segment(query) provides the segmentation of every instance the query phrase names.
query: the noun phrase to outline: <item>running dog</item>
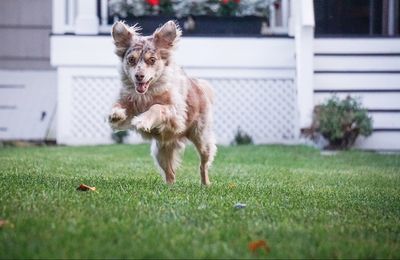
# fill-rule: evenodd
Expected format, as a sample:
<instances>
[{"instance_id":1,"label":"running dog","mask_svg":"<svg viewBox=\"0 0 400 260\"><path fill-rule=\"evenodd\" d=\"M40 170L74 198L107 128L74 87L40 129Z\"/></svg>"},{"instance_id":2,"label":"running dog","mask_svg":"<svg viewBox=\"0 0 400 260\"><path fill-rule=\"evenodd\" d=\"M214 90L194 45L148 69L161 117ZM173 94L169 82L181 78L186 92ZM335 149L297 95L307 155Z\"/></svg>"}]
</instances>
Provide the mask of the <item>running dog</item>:
<instances>
[{"instance_id":1,"label":"running dog","mask_svg":"<svg viewBox=\"0 0 400 260\"><path fill-rule=\"evenodd\" d=\"M122 22L116 22L112 28L112 35L115 46L115 53L121 59L120 71L122 86L118 100L114 105L108 119L111 126L114 130L123 130L132 129L141 134L144 139L152 139L151 153L166 183L171 184L175 182L175 175L186 140L190 140L194 144L200 156L200 166L201 184L210 185L208 170L212 163L217 150L212 125L212 115L213 93L211 87L206 81L188 77L179 65L175 63L173 57L174 51L182 33L180 27L173 21L168 21L149 36L141 36L139 26L129 27Z\"/></svg>"}]
</instances>

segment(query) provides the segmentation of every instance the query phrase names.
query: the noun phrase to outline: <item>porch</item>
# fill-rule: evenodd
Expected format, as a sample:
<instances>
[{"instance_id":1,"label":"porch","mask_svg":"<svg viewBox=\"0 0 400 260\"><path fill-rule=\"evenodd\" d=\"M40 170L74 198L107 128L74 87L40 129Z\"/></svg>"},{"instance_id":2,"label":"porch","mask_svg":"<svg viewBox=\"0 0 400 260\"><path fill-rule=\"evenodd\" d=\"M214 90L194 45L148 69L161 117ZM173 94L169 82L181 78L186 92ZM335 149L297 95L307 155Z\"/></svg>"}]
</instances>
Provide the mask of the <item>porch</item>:
<instances>
[{"instance_id":1,"label":"porch","mask_svg":"<svg viewBox=\"0 0 400 260\"><path fill-rule=\"evenodd\" d=\"M210 36L194 37L183 36L176 53L176 59L189 75L209 80L213 86L216 94L216 103L214 108L216 136L219 144L230 144L239 128L251 136L255 144L268 143L284 143L289 144L298 143L300 130L298 99L295 81L296 75L295 42L293 35L289 37L289 20L293 18L289 12L290 1L282 1L279 18L275 17L275 11L271 9L269 36L234 37L214 37ZM51 64L57 68L58 88L58 114L57 143L71 145L112 143L111 131L105 119L120 87L117 68L118 60L113 52L114 48L110 34L111 27L106 1L98 1L100 9L96 8L96 1L53 1L53 34L51 38ZM134 143L142 142L142 138L130 132L129 142ZM250 51L243 52L243 46Z\"/></svg>"}]
</instances>

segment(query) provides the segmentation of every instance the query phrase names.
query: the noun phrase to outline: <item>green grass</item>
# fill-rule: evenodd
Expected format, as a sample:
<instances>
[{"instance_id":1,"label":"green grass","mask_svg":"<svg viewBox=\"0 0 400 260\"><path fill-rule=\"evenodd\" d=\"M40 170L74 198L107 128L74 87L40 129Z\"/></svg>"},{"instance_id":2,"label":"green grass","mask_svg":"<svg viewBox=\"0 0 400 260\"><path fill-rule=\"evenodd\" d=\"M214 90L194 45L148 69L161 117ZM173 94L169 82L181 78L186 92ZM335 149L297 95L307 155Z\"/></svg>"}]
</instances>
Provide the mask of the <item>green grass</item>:
<instances>
[{"instance_id":1,"label":"green grass","mask_svg":"<svg viewBox=\"0 0 400 260\"><path fill-rule=\"evenodd\" d=\"M208 188L201 187L197 168L198 160L192 146L185 151L184 162L177 175L177 183L172 186L164 185L149 156L149 145L116 145L92 147L0 148L0 219L6 219L10 223L0 228L0 258L266 258L400 258L400 155L384 155L355 151L342 152L335 156L321 156L319 151L308 147L260 146L221 147L210 175L213 185ZM248 251L248 242L265 239L271 248L270 253L260 252L254 254ZM80 192L75 190L80 183L95 186L98 192ZM248 204L245 209L236 210L232 207L239 202Z\"/></svg>"}]
</instances>

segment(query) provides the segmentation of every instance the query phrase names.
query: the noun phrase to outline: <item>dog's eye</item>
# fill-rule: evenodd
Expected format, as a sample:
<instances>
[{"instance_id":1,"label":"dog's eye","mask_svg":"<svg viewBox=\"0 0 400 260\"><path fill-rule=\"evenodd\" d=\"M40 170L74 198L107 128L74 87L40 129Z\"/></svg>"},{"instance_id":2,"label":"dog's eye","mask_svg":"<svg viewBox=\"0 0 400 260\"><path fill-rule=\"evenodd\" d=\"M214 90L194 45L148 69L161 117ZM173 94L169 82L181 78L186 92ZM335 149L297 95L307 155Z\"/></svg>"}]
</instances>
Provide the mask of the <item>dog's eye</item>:
<instances>
[{"instance_id":1,"label":"dog's eye","mask_svg":"<svg viewBox=\"0 0 400 260\"><path fill-rule=\"evenodd\" d=\"M135 58L132 56L131 55L128 59L128 62L130 65L134 65L135 63Z\"/></svg>"},{"instance_id":2,"label":"dog's eye","mask_svg":"<svg viewBox=\"0 0 400 260\"><path fill-rule=\"evenodd\" d=\"M147 62L149 65L153 65L156 61L156 58L152 57L150 57L147 61Z\"/></svg>"}]
</instances>

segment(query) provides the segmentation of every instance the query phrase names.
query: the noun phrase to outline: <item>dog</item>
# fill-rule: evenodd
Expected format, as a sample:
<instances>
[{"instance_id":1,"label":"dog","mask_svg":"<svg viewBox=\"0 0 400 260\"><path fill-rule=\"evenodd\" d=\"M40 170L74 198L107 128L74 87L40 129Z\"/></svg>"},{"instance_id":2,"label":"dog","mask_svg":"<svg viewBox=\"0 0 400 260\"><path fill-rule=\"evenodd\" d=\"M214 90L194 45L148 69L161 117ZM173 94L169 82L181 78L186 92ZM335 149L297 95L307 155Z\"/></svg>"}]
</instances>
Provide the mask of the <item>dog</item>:
<instances>
[{"instance_id":1,"label":"dog","mask_svg":"<svg viewBox=\"0 0 400 260\"><path fill-rule=\"evenodd\" d=\"M175 63L173 56L177 44L182 34L180 27L173 21L169 21L160 27L150 36L142 36L137 25L129 27L123 22L116 22L111 29L115 47L115 54L121 59L120 71L122 86L117 102L113 105L112 110L108 118L111 128L115 130L134 130L141 134L143 138L152 140L151 153L162 177L167 184L175 184L175 172L180 163L180 158L185 146L186 141L190 140L196 148L200 157L200 166L201 184L210 185L208 170L214 159L217 149L212 127L213 119L212 113L213 97L213 90L207 81L189 77L185 73L182 68Z\"/></svg>"}]
</instances>

